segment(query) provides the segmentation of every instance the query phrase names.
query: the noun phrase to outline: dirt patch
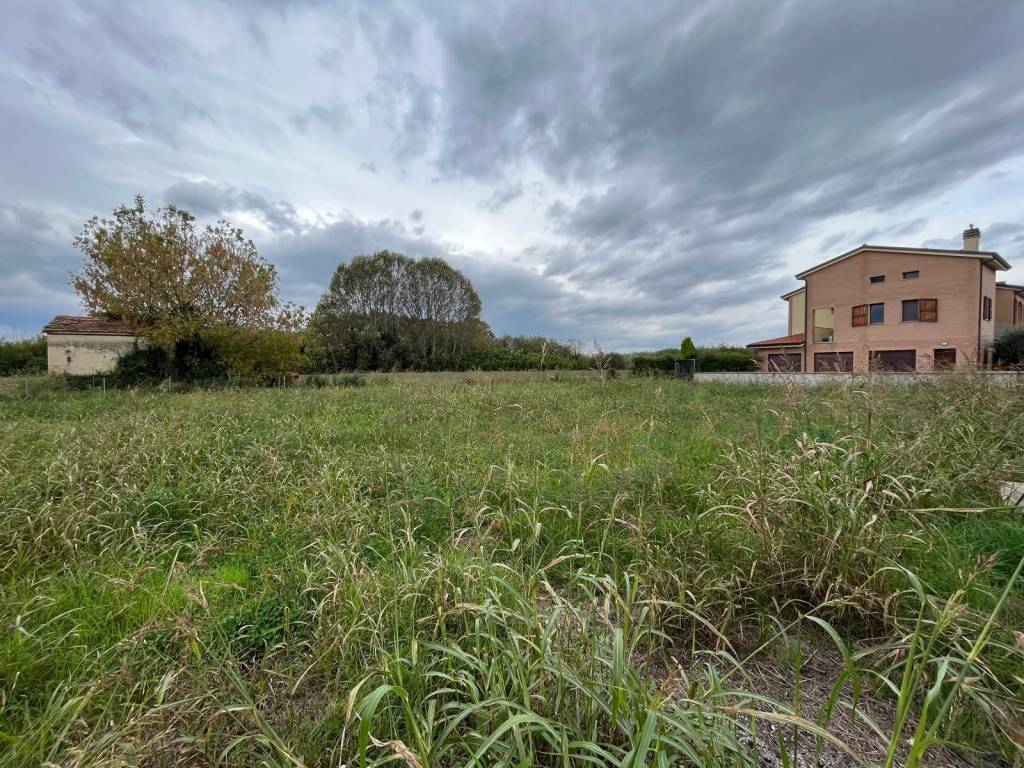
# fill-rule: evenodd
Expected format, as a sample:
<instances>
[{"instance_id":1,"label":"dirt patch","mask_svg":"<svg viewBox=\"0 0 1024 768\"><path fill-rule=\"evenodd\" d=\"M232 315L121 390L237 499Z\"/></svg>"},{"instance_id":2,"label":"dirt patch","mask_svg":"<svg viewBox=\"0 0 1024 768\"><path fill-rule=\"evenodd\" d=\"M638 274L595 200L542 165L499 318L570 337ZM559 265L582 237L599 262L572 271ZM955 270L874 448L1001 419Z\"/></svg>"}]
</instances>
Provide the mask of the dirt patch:
<instances>
[{"instance_id":1,"label":"dirt patch","mask_svg":"<svg viewBox=\"0 0 1024 768\"><path fill-rule=\"evenodd\" d=\"M824 724L820 719L828 709L837 682L845 669L843 657L833 648L802 643L798 650L800 661L798 666L780 650L763 651L743 660L742 670L737 669L722 655L698 653L672 655L656 668L662 690L680 698L685 697L685 680L700 677L710 664L719 676L727 677L724 687L737 693L721 703L749 710L770 711L772 707L754 697L763 697L782 704L803 719ZM853 685L847 680L835 700L826 730L841 741L853 755L799 727L761 718L740 717L748 729L740 740L758 756L759 764L768 768L785 768L784 752L790 766L801 768L852 768L859 765L878 765L884 760L889 736L894 729L895 701L878 690L876 682L861 675L859 694L855 703ZM972 763L949 748L934 747L928 751L924 764L932 768L968 768ZM897 764L903 765L915 724L911 722L904 728L904 740L899 748Z\"/></svg>"}]
</instances>

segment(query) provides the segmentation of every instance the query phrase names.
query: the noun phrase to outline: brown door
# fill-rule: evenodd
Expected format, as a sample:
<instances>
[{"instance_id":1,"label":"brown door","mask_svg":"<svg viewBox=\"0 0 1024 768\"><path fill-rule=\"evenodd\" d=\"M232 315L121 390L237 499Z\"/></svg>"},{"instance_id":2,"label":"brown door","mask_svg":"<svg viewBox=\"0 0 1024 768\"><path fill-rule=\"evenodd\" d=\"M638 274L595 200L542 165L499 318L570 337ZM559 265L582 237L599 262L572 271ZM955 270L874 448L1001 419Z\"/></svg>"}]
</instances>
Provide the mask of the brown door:
<instances>
[{"instance_id":1,"label":"brown door","mask_svg":"<svg viewBox=\"0 0 1024 768\"><path fill-rule=\"evenodd\" d=\"M870 352L870 369L874 371L897 372L912 372L916 370L916 350L885 350Z\"/></svg>"},{"instance_id":2,"label":"brown door","mask_svg":"<svg viewBox=\"0 0 1024 768\"><path fill-rule=\"evenodd\" d=\"M953 370L956 366L956 350L952 348L938 348L933 351L934 370Z\"/></svg>"},{"instance_id":3,"label":"brown door","mask_svg":"<svg viewBox=\"0 0 1024 768\"><path fill-rule=\"evenodd\" d=\"M853 372L853 352L831 352L829 353L816 353L814 357L814 368L815 372Z\"/></svg>"},{"instance_id":4,"label":"brown door","mask_svg":"<svg viewBox=\"0 0 1024 768\"><path fill-rule=\"evenodd\" d=\"M768 370L771 372L799 372L802 368L802 358L800 353L788 353L784 354L778 353L768 355Z\"/></svg>"}]
</instances>

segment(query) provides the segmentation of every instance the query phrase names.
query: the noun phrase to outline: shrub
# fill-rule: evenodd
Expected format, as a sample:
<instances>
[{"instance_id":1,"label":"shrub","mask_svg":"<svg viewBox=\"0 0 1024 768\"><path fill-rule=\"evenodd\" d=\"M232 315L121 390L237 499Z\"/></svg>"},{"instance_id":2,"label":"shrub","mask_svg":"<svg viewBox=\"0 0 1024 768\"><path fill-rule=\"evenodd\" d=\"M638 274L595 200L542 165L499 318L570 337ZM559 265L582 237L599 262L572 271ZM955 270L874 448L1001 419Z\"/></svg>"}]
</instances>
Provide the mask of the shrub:
<instances>
[{"instance_id":1,"label":"shrub","mask_svg":"<svg viewBox=\"0 0 1024 768\"><path fill-rule=\"evenodd\" d=\"M1018 366L1024 363L1024 325L1017 325L1009 328L995 340L994 349L994 355L997 362L1006 365Z\"/></svg>"},{"instance_id":2,"label":"shrub","mask_svg":"<svg viewBox=\"0 0 1024 768\"><path fill-rule=\"evenodd\" d=\"M698 349L696 359L696 368L698 372L749 372L758 370L759 362L756 353L744 348L724 347L703 347Z\"/></svg>"},{"instance_id":3,"label":"shrub","mask_svg":"<svg viewBox=\"0 0 1024 768\"><path fill-rule=\"evenodd\" d=\"M0 375L5 376L9 375L33 373L41 373L47 371L47 343L44 337L40 336L29 339L8 341L0 339Z\"/></svg>"},{"instance_id":4,"label":"shrub","mask_svg":"<svg viewBox=\"0 0 1024 768\"><path fill-rule=\"evenodd\" d=\"M635 354L632 359L632 368L634 375L643 376L664 375L673 373L678 354L675 349L646 353Z\"/></svg>"}]
</instances>

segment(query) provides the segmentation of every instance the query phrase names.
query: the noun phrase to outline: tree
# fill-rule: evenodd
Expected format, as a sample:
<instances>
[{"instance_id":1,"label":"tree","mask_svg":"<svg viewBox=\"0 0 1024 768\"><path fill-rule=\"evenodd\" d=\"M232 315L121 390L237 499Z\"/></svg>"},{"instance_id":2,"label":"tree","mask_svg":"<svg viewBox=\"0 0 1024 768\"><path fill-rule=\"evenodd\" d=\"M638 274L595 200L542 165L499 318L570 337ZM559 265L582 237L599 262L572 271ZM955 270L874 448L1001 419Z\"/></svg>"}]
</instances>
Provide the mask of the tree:
<instances>
[{"instance_id":1,"label":"tree","mask_svg":"<svg viewBox=\"0 0 1024 768\"><path fill-rule=\"evenodd\" d=\"M274 334L275 365L293 369L297 360L286 361L280 353L280 333L292 333L293 358L297 358L299 340L295 333L302 322L302 309L278 301L276 272L273 266L260 258L252 241L245 238L242 230L222 221L198 230L193 215L172 205L148 212L142 196L136 196L133 205L117 207L110 218L91 217L73 243L87 256L81 272L71 274L71 281L88 312L114 317L141 326L150 340L174 355L218 353L229 369L251 370L253 360L243 361L233 345L235 341L246 340L248 349L268 347L253 340L260 333Z\"/></svg>"},{"instance_id":2,"label":"tree","mask_svg":"<svg viewBox=\"0 0 1024 768\"><path fill-rule=\"evenodd\" d=\"M697 354L697 350L691 337L687 336L682 341L680 347L680 358L685 360L695 358Z\"/></svg>"},{"instance_id":3,"label":"tree","mask_svg":"<svg viewBox=\"0 0 1024 768\"><path fill-rule=\"evenodd\" d=\"M481 301L470 280L439 258L417 260L385 250L374 254L357 256L350 262L339 265L311 318L309 352L318 366L336 370L346 368L369 369L411 368L434 369L448 367L468 349L490 338L490 331L481 318Z\"/></svg>"},{"instance_id":4,"label":"tree","mask_svg":"<svg viewBox=\"0 0 1024 768\"><path fill-rule=\"evenodd\" d=\"M1007 365L1016 366L1024 364L1024 325L1010 326L994 341L994 356L997 362Z\"/></svg>"}]
</instances>

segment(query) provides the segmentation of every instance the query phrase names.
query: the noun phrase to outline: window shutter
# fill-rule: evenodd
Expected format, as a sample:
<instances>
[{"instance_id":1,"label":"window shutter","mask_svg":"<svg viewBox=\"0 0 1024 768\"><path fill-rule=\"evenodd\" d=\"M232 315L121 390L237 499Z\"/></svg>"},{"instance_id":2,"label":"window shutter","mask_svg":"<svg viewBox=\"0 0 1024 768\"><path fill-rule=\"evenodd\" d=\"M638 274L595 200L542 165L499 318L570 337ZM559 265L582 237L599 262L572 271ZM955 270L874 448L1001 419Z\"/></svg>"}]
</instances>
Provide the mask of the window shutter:
<instances>
[{"instance_id":1,"label":"window shutter","mask_svg":"<svg viewBox=\"0 0 1024 768\"><path fill-rule=\"evenodd\" d=\"M923 298L918 300L919 306L919 322L937 322L937 299L925 299Z\"/></svg>"},{"instance_id":2,"label":"window shutter","mask_svg":"<svg viewBox=\"0 0 1024 768\"><path fill-rule=\"evenodd\" d=\"M852 306L852 315L851 322L853 327L864 326L868 325L868 304L864 304L860 305Z\"/></svg>"}]
</instances>

